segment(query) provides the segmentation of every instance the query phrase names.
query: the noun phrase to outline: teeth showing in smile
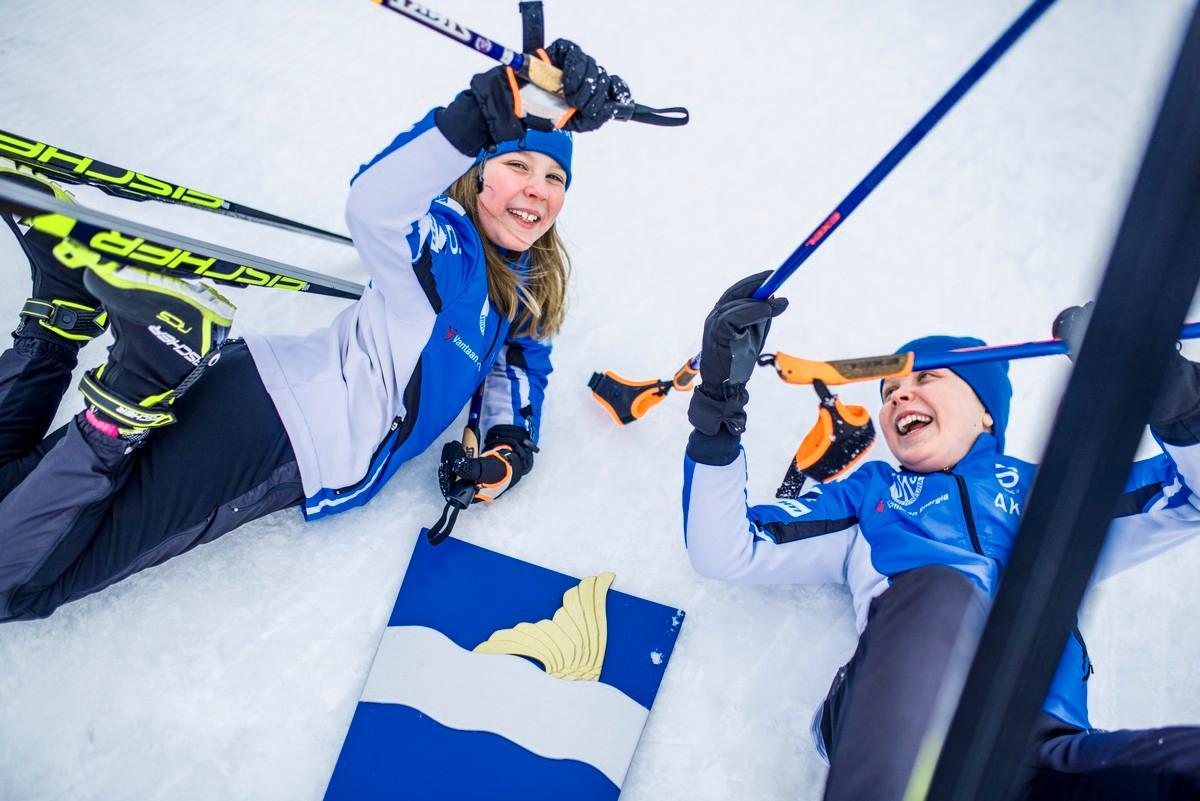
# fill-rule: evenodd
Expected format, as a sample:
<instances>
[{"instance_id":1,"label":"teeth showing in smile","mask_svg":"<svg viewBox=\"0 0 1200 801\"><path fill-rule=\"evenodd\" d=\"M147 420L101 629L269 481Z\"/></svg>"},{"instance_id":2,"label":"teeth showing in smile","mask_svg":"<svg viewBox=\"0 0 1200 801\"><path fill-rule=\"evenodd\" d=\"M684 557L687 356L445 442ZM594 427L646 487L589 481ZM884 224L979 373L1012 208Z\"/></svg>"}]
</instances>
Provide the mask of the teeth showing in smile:
<instances>
[{"instance_id":1,"label":"teeth showing in smile","mask_svg":"<svg viewBox=\"0 0 1200 801\"><path fill-rule=\"evenodd\" d=\"M908 433L916 424L927 424L932 422L932 418L926 415L913 413L904 416L897 421L896 426L897 430L902 436Z\"/></svg>"},{"instance_id":2,"label":"teeth showing in smile","mask_svg":"<svg viewBox=\"0 0 1200 801\"><path fill-rule=\"evenodd\" d=\"M536 214L516 209L508 209L509 213L528 223L533 223L540 220L540 216Z\"/></svg>"}]
</instances>

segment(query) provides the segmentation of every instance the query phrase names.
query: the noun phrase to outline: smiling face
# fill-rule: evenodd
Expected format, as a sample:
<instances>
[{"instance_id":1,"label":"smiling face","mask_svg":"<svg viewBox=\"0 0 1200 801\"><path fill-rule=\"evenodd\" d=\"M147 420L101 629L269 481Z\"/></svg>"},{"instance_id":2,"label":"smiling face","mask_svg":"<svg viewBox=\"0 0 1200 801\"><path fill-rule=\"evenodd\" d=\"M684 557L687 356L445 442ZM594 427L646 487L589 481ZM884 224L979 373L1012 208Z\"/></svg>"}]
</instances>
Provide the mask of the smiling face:
<instances>
[{"instance_id":1,"label":"smiling face","mask_svg":"<svg viewBox=\"0 0 1200 801\"><path fill-rule=\"evenodd\" d=\"M904 377L887 379L883 386L883 406L880 411L879 420L888 446L903 467L914 472L931 473L952 467L966 455L980 433L992 430L993 420L969 385L949 369L921 371Z\"/></svg>"},{"instance_id":2,"label":"smiling face","mask_svg":"<svg viewBox=\"0 0 1200 801\"><path fill-rule=\"evenodd\" d=\"M556 160L542 153L530 151L518 151L499 155L487 160L484 166L482 190L478 193L477 212L482 233L495 245L514 251L525 251L550 228L561 210L565 197L566 173Z\"/></svg>"}]
</instances>

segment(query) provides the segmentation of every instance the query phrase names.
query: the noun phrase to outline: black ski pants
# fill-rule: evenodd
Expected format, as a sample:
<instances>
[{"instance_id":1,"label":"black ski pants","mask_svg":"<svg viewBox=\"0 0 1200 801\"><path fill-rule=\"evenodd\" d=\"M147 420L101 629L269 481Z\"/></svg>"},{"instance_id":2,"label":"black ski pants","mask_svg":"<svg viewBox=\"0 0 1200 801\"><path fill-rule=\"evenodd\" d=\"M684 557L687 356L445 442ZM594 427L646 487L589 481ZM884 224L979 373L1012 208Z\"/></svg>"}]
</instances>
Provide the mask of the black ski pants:
<instances>
[{"instance_id":1,"label":"black ski pants","mask_svg":"<svg viewBox=\"0 0 1200 801\"><path fill-rule=\"evenodd\" d=\"M894 577L891 587L872 601L867 624L853 657L837 674L819 716L821 735L831 766L824 798L828 801L874 801L903 798L925 732L930 723L944 678L970 661L970 652L964 653L959 634L977 635L983 624L989 602L984 593L963 575L945 566L918 569ZM1137 731L1090 732L1071 727L1043 713L1035 734L1036 746L1030 755L1029 778L1019 797L1021 801L1144 801L1200 799L1200 727L1177 727Z\"/></svg>"},{"instance_id":2,"label":"black ski pants","mask_svg":"<svg viewBox=\"0 0 1200 801\"><path fill-rule=\"evenodd\" d=\"M211 540L253 519L304 500L299 474L289 440L244 343L236 340L224 345L219 361L173 406L179 422L150 433L140 448L98 433L81 415L46 437L77 360L74 352L51 341L21 336L0 357L0 622L46 617L59 606L102 589L119 580Z\"/></svg>"}]
</instances>

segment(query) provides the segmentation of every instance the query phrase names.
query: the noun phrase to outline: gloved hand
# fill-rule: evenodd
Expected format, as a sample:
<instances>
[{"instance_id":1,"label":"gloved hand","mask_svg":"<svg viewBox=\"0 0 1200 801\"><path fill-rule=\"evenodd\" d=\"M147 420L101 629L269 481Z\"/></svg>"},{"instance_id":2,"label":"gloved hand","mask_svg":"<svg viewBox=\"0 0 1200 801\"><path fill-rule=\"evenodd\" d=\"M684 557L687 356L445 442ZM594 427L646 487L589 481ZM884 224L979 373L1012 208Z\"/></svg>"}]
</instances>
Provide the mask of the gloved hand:
<instances>
[{"instance_id":1,"label":"gloved hand","mask_svg":"<svg viewBox=\"0 0 1200 801\"><path fill-rule=\"evenodd\" d=\"M1052 325L1052 337L1064 340L1069 349L1068 358L1073 362L1081 343L1094 309L1094 301L1089 301L1083 305L1067 307L1058 314Z\"/></svg>"},{"instance_id":2,"label":"gloved hand","mask_svg":"<svg viewBox=\"0 0 1200 801\"><path fill-rule=\"evenodd\" d=\"M511 425L501 425L492 427L488 434L483 451L477 458L469 456L461 442L455 441L444 444L439 469L439 484L444 497L449 501L454 483L460 479L472 482L475 486L474 502L492 502L513 486L532 469L533 455L536 449L524 428Z\"/></svg>"},{"instance_id":3,"label":"gloved hand","mask_svg":"<svg viewBox=\"0 0 1200 801\"><path fill-rule=\"evenodd\" d=\"M1155 398L1149 417L1149 425L1156 427L1168 427L1200 410L1200 366L1190 361L1177 351L1169 359L1160 388ZM1053 336L1064 339L1069 347L1069 358L1074 359L1094 309L1094 302L1089 301L1082 306L1074 306L1064 309L1056 318L1052 327ZM1173 441L1184 435L1168 435L1166 439Z\"/></svg>"},{"instance_id":4,"label":"gloved hand","mask_svg":"<svg viewBox=\"0 0 1200 801\"><path fill-rule=\"evenodd\" d=\"M567 103L576 110L563 127L570 131L583 132L594 130L616 116L618 104L631 103L631 95L628 85L618 76L610 74L575 43L564 39L557 39L545 49L552 63L563 71L563 94Z\"/></svg>"},{"instance_id":5,"label":"gloved hand","mask_svg":"<svg viewBox=\"0 0 1200 801\"><path fill-rule=\"evenodd\" d=\"M788 306L787 299L773 297L767 300L756 300L751 297L771 273L767 271L743 279L732 286L722 295L705 321L700 367L701 382L693 394L689 408L689 420L699 432L712 436L724 430L736 437L745 431L746 420L744 409L749 397L745 386L752 374L770 328L770 320L782 313Z\"/></svg>"},{"instance_id":6,"label":"gloved hand","mask_svg":"<svg viewBox=\"0 0 1200 801\"><path fill-rule=\"evenodd\" d=\"M435 121L440 131L462 154L475 157L484 147L523 137L527 129L551 130L569 105L576 109L562 127L577 132L594 130L617 114L618 104L631 102L629 88L619 76L611 75L577 45L561 38L545 49L552 63L563 71L563 99L548 93L529 83L519 90L522 100L519 117L512 87L522 82L501 65L473 76L469 90L462 92L446 107L436 110Z\"/></svg>"},{"instance_id":7,"label":"gloved hand","mask_svg":"<svg viewBox=\"0 0 1200 801\"><path fill-rule=\"evenodd\" d=\"M504 66L498 66L473 76L469 89L459 93L447 107L435 111L435 123L443 135L464 155L476 157L483 148L504 141L521 138L526 132L525 123L514 114L514 100Z\"/></svg>"}]
</instances>

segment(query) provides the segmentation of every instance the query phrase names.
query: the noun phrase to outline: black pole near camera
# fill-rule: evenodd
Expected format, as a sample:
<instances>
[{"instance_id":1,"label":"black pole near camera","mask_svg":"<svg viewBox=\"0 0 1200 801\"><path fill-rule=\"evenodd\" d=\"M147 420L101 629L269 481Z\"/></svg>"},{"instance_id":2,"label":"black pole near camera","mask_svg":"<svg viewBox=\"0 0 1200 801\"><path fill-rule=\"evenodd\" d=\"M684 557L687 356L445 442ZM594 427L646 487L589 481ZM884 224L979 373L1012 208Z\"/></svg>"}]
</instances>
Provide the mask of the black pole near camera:
<instances>
[{"instance_id":1,"label":"black pole near camera","mask_svg":"<svg viewBox=\"0 0 1200 801\"><path fill-rule=\"evenodd\" d=\"M908 797L936 800L1008 801L1023 779L1030 734L1106 536L1110 516L1124 483L1161 377L1200 278L1200 51L1200 12L1193 13L1110 258L1091 322L1059 408L1013 551L938 759L927 795L914 786Z\"/></svg>"}]
</instances>

